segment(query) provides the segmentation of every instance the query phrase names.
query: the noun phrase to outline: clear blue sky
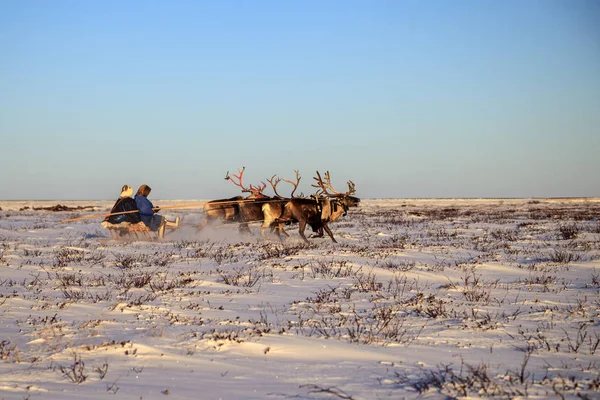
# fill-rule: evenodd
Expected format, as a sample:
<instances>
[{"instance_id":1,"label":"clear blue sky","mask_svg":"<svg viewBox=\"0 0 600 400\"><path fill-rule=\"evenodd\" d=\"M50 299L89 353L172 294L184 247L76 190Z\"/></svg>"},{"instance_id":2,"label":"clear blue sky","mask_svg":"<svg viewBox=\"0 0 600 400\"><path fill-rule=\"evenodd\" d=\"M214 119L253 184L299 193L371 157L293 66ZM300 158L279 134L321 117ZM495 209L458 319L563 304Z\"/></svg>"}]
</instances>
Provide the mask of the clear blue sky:
<instances>
[{"instance_id":1,"label":"clear blue sky","mask_svg":"<svg viewBox=\"0 0 600 400\"><path fill-rule=\"evenodd\" d=\"M300 190L309 194L315 170L329 170L336 188L345 189L346 180L354 180L358 197L503 197L600 196L600 2L594 0L442 1L349 1L345 0L293 1L4 1L0 1L0 199L114 199L126 183L137 188L143 182L153 187L153 199L199 199L239 195L239 190L224 180L225 172L246 166L246 183L257 183L275 174L290 179L298 169L302 177Z\"/></svg>"}]
</instances>

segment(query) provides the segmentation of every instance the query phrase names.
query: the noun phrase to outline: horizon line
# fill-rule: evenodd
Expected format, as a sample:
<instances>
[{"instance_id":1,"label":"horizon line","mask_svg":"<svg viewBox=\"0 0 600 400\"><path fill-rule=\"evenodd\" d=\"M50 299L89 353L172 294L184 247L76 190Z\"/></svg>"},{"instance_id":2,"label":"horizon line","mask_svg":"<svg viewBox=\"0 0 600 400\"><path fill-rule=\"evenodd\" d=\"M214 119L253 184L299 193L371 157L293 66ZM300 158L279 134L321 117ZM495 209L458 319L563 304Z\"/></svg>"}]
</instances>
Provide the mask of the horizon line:
<instances>
[{"instance_id":1,"label":"horizon line","mask_svg":"<svg viewBox=\"0 0 600 400\"><path fill-rule=\"evenodd\" d=\"M545 199L549 200L572 199L593 199L600 198L600 196L542 196L492 197L479 196L477 197L362 197L361 200L421 200L450 200L454 199L459 200L475 200L479 199L486 200L508 200L531 199ZM115 199L0 199L0 202L35 201L112 201ZM215 199L195 198L176 198L178 199L156 198L151 201L179 201L202 200L210 201Z\"/></svg>"}]
</instances>

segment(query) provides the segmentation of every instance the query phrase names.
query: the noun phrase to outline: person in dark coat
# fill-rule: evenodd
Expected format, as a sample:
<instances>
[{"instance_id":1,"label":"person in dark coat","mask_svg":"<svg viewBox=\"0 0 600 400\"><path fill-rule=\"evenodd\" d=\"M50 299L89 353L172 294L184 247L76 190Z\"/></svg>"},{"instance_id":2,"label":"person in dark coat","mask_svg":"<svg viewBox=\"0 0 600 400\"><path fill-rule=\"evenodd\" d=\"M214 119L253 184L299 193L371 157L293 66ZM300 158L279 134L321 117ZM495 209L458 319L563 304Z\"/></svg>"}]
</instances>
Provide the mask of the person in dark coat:
<instances>
[{"instance_id":1,"label":"person in dark coat","mask_svg":"<svg viewBox=\"0 0 600 400\"><path fill-rule=\"evenodd\" d=\"M139 187L135 197L135 202L139 211L142 221L148 226L150 230L155 231L161 230L164 232L165 226L175 227L179 227L179 218L177 218L175 222L167 221L166 218L157 214L158 208L153 206L152 202L146 197L151 193L151 188L147 185L144 184Z\"/></svg>"},{"instance_id":2,"label":"person in dark coat","mask_svg":"<svg viewBox=\"0 0 600 400\"><path fill-rule=\"evenodd\" d=\"M110 213L128 212L130 213L107 216L104 220L112 224L118 224L124 222L128 222L134 224L139 223L141 220L139 212L130 212L131 211L139 211L135 201L131 196L133 195L133 188L125 184L122 188L121 195L112 208Z\"/></svg>"}]
</instances>

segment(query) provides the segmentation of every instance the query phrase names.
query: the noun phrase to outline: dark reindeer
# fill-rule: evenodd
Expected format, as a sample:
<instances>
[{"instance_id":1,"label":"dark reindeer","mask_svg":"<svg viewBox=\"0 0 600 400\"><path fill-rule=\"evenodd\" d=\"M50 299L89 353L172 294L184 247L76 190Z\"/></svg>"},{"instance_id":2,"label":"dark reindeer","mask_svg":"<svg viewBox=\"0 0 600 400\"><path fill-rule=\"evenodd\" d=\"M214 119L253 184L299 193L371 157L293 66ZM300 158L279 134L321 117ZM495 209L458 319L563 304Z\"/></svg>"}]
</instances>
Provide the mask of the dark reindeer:
<instances>
[{"instance_id":1,"label":"dark reindeer","mask_svg":"<svg viewBox=\"0 0 600 400\"><path fill-rule=\"evenodd\" d=\"M270 199L261 192L266 188L266 184L261 182L260 186L251 185L248 187L243 186L243 175L246 167L241 168L243 169L238 169L238 175L232 174L233 177L227 172L225 180L229 180L235 185L241 188L243 193L250 193L248 197L238 196L226 199L213 200L206 203L203 208L204 214L204 219L198 227L199 231L204 228L209 224L219 220L224 223L240 223L239 228L240 233L250 233L248 222L263 220L261 208L264 203Z\"/></svg>"},{"instance_id":2,"label":"dark reindeer","mask_svg":"<svg viewBox=\"0 0 600 400\"><path fill-rule=\"evenodd\" d=\"M283 225L297 221L299 225L299 234L307 244L309 242L304 233L306 225L310 225L314 232L318 233L323 231L327 232L333 242L337 243L328 225L329 222L337 220L341 215L345 215L350 207L359 205L360 199L351 195L355 194L355 187L352 181L348 182L349 190L345 193L341 193L334 190L331 185L329 171L325 175L325 182L321 177L320 173L317 170L317 177L314 178L318 184L312 186L320 189L312 198L293 197L286 202L280 217L275 220L271 225L273 229L277 229L277 233L281 239L281 233L289 236L283 229Z\"/></svg>"}]
</instances>

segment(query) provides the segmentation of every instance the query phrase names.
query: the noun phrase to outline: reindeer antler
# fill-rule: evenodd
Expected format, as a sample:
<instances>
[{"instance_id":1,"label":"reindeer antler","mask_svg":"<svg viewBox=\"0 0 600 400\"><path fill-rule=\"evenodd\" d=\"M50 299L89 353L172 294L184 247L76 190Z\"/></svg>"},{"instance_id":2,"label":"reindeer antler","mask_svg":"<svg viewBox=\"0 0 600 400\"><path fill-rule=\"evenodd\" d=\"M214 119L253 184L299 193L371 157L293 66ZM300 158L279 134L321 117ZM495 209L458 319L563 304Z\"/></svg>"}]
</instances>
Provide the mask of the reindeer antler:
<instances>
[{"instance_id":1,"label":"reindeer antler","mask_svg":"<svg viewBox=\"0 0 600 400\"><path fill-rule=\"evenodd\" d=\"M248 187L243 186L243 175L245 171L245 166L240 170L238 167L238 175L232 174L232 176L229 175L229 171L227 171L225 178L226 180L230 180L233 184L241 188L243 193L250 193L256 197L262 197L262 192L266 187L266 183L262 182L260 186L253 186L252 184Z\"/></svg>"},{"instance_id":2,"label":"reindeer antler","mask_svg":"<svg viewBox=\"0 0 600 400\"><path fill-rule=\"evenodd\" d=\"M298 170L294 170L296 177L296 181L294 182L290 180L283 179L283 181L284 181L292 185L293 185L294 188L292 192L291 193L290 197L294 198L294 194L297 189L298 186L301 179L300 175Z\"/></svg>"},{"instance_id":3,"label":"reindeer antler","mask_svg":"<svg viewBox=\"0 0 600 400\"><path fill-rule=\"evenodd\" d=\"M325 172L325 182L318 171L316 171L317 177L313 177L314 180L317 181L317 185L311 185L314 187L320 189L317 193L318 196L319 191L330 197L334 197L342 195L341 193L332 188L331 183L329 171ZM328 189L332 191L334 193L329 193Z\"/></svg>"},{"instance_id":4,"label":"reindeer antler","mask_svg":"<svg viewBox=\"0 0 600 400\"><path fill-rule=\"evenodd\" d=\"M321 192L326 195L330 197L343 197L351 195L355 193L354 183L351 181L348 182L349 189L347 193L342 193L337 191L332 187L331 182L329 171L325 172L325 182L317 170L317 177L312 178L318 183L315 185L311 185L314 187L320 189L316 195L318 196Z\"/></svg>"},{"instance_id":5,"label":"reindeer antler","mask_svg":"<svg viewBox=\"0 0 600 400\"><path fill-rule=\"evenodd\" d=\"M230 181L235 185L241 188L243 193L244 192L250 192L250 190L249 189L244 187L242 182L245 169L245 165L241 170L238 167L238 175L233 174L233 177L229 175L229 171L227 171L225 179ZM237 182L233 179L236 178Z\"/></svg>"},{"instance_id":6,"label":"reindeer antler","mask_svg":"<svg viewBox=\"0 0 600 400\"><path fill-rule=\"evenodd\" d=\"M348 190L347 195L352 195L356 193L355 186L355 185L352 181L348 181L347 184L349 188L349 192Z\"/></svg>"},{"instance_id":7,"label":"reindeer antler","mask_svg":"<svg viewBox=\"0 0 600 400\"><path fill-rule=\"evenodd\" d=\"M278 175L274 175L269 179L268 177L267 180L270 184L276 197L281 198L283 198L283 196L282 196L277 192L276 187L282 179L278 177L277 179L274 178Z\"/></svg>"}]
</instances>

